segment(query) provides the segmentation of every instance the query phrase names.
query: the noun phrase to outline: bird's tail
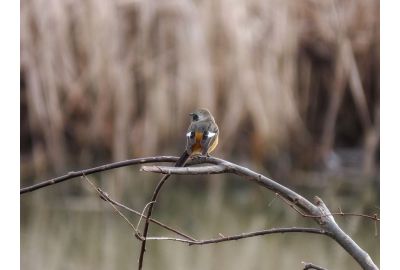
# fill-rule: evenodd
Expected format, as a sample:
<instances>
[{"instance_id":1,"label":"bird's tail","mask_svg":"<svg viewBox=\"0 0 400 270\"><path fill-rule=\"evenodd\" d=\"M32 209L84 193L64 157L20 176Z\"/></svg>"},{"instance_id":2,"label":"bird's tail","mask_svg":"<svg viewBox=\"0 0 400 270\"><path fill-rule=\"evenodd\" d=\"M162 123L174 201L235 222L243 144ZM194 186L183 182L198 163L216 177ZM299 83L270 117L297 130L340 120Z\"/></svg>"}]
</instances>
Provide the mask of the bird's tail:
<instances>
[{"instance_id":1,"label":"bird's tail","mask_svg":"<svg viewBox=\"0 0 400 270\"><path fill-rule=\"evenodd\" d=\"M188 154L186 150L185 150L183 154L181 156L177 161L175 164L175 167L183 167L185 163L188 159L190 155Z\"/></svg>"}]
</instances>

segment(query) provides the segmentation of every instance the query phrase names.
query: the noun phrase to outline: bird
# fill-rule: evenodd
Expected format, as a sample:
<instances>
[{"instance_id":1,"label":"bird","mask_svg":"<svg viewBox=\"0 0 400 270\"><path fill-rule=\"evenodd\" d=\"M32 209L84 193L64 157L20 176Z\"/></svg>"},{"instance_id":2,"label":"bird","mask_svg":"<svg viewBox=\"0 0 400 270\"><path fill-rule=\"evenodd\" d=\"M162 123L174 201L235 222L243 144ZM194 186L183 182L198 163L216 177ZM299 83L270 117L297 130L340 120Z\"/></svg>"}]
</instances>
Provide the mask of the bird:
<instances>
[{"instance_id":1,"label":"bird","mask_svg":"<svg viewBox=\"0 0 400 270\"><path fill-rule=\"evenodd\" d=\"M216 147L218 144L219 129L212 115L209 110L205 109L199 109L189 114L191 118L191 122L189 126L187 131L186 136L187 141L185 150L175 164L175 167L183 167L190 156L204 155L208 156Z\"/></svg>"}]
</instances>

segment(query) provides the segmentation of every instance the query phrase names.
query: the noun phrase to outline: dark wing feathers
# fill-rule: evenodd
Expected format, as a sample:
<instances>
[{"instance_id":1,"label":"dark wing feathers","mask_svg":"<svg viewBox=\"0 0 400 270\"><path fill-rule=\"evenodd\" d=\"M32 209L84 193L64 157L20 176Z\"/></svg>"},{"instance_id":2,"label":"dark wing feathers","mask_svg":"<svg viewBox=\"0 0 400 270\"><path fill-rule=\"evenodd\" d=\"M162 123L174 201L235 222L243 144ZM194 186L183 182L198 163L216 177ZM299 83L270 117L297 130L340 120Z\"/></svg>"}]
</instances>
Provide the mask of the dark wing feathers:
<instances>
[{"instance_id":1,"label":"dark wing feathers","mask_svg":"<svg viewBox=\"0 0 400 270\"><path fill-rule=\"evenodd\" d=\"M217 126L215 123L211 123L208 127L208 128L204 133L203 138L201 142L202 150L202 154L205 155L208 153L208 150L212 144L213 144L217 137L219 131Z\"/></svg>"},{"instance_id":2,"label":"dark wing feathers","mask_svg":"<svg viewBox=\"0 0 400 270\"><path fill-rule=\"evenodd\" d=\"M218 135L219 129L218 131L218 126L212 121L198 121L196 122L192 122L187 131L186 138L187 136L187 141L186 150L189 155L190 155L192 150L191 151L192 146L196 143L195 138L195 132L201 132L203 133L203 137L201 142L200 143L203 150L202 153L203 155L207 154L209 148L214 142Z\"/></svg>"}]
</instances>

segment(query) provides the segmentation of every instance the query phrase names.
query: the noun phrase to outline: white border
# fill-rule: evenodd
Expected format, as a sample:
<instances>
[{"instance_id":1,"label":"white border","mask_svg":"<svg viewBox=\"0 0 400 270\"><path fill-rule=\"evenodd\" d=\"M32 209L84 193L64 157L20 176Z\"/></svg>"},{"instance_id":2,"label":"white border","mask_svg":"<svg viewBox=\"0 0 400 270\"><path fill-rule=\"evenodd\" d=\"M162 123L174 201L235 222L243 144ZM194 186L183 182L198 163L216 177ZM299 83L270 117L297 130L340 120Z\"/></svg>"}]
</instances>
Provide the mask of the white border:
<instances>
[{"instance_id":1,"label":"white border","mask_svg":"<svg viewBox=\"0 0 400 270\"><path fill-rule=\"evenodd\" d=\"M394 269L398 264L398 250L400 221L399 214L399 205L397 199L400 198L400 179L399 175L400 161L399 153L400 151L400 97L399 93L400 89L400 41L399 29L400 23L400 1L381 0L381 44L380 48L381 56L381 155L380 163L381 173L381 244L381 269Z\"/></svg>"},{"instance_id":2,"label":"white border","mask_svg":"<svg viewBox=\"0 0 400 270\"><path fill-rule=\"evenodd\" d=\"M0 239L1 269L20 269L20 264L19 256L20 248L20 242L19 233L20 223L19 190L20 184L19 155L20 151L19 134L20 123L19 110L19 105L20 101L19 97L20 51L20 16L19 1L0 1L0 32L1 36L0 47L0 117L0 125L1 129L0 133L1 167L2 172L1 176L0 211L1 215L0 230Z\"/></svg>"}]
</instances>

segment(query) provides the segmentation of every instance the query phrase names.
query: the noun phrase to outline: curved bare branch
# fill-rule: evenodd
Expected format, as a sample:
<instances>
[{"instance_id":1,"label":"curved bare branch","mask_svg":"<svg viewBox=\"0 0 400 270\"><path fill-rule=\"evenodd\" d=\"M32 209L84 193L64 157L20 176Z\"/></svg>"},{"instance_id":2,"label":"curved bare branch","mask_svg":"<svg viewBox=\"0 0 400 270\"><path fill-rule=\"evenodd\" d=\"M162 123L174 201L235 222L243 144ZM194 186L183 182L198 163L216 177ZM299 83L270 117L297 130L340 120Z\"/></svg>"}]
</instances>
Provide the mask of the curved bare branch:
<instances>
[{"instance_id":1,"label":"curved bare branch","mask_svg":"<svg viewBox=\"0 0 400 270\"><path fill-rule=\"evenodd\" d=\"M203 162L216 164L213 166L177 168L173 167L155 166L142 166L141 171L160 173L169 175L174 174L188 175L201 174L207 174L230 173L241 176L247 180L254 182L278 194L294 206L299 209L305 214L311 216L319 224L321 228L329 233L329 236L342 246L359 264L364 269L369 269L374 270L378 269L368 254L343 231L341 229L335 221L331 213L320 198L315 197L315 204L295 192L265 176L255 172L249 169L224 160L212 157L202 157Z\"/></svg>"},{"instance_id":2,"label":"curved bare branch","mask_svg":"<svg viewBox=\"0 0 400 270\"><path fill-rule=\"evenodd\" d=\"M20 189L20 194L31 192L36 190L42 188L65 181L71 179L86 175L89 175L95 173L114 169L127 166L139 164L159 162L174 162L179 158L172 156L158 156L154 157L149 157L132 159L113 163L107 164L92 168L76 171L72 171L64 175L44 181L38 183L31 186L25 187Z\"/></svg>"},{"instance_id":3,"label":"curved bare branch","mask_svg":"<svg viewBox=\"0 0 400 270\"><path fill-rule=\"evenodd\" d=\"M369 269L374 270L378 269L368 254L362 249L344 232L340 228L335 221L332 214L320 198L316 197L313 203L290 189L261 174L255 172L249 169L227 161L213 157L200 157L190 161L188 165L208 163L214 165L198 167L187 167L181 168L158 166L143 166L141 170L145 171L166 174L165 179L172 174L181 174L185 175L202 174L230 173L235 174L260 185L274 192L291 204L292 208L298 209L304 214L314 219L327 234L344 248L359 264L364 269ZM141 158L108 164L101 166L80 171L71 172L63 176L51 179L20 190L20 194L29 192L70 179L80 176L92 174L96 172L104 171L130 165L157 162L174 162L179 158L170 156L160 156L156 157Z\"/></svg>"}]
</instances>

